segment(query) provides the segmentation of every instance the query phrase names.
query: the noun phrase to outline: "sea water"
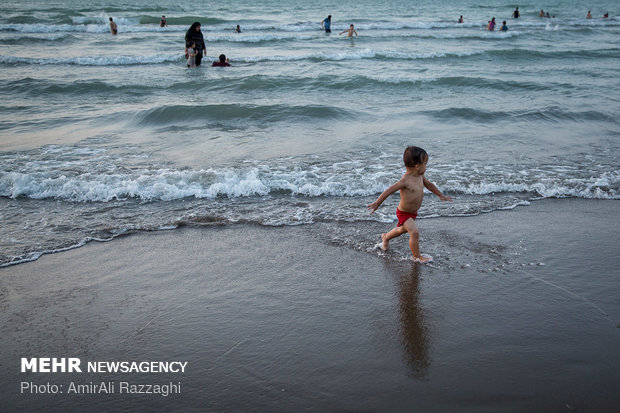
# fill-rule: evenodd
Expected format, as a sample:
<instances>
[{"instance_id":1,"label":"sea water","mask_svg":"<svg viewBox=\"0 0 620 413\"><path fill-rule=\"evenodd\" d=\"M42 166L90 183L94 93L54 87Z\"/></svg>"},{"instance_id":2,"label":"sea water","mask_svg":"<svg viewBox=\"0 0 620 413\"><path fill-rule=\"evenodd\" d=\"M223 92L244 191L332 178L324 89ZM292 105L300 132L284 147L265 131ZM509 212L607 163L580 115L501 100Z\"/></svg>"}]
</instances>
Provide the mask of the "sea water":
<instances>
[{"instance_id":1,"label":"sea water","mask_svg":"<svg viewBox=\"0 0 620 413\"><path fill-rule=\"evenodd\" d=\"M427 193L419 218L469 215L526 205L539 198L620 199L620 97L620 3L611 0L510 3L497 0L351 1L248 0L179 2L169 0L132 2L67 0L50 1L27 0L0 5L0 266L37 259L42 253L59 251L137 231L169 230L182 226L236 225L243 223L276 226L373 220L392 223L398 196L392 197L372 216L365 207L403 174L402 153L407 145L423 146L430 155L426 176L455 201L446 203ZM184 33L195 20L201 22L208 52L201 67L188 70L184 56ZM230 58L232 68L211 68L209 63L223 53ZM505 19L510 30L489 32L484 27L493 16L499 26ZM332 34L323 32L320 21L332 14ZM354 23L358 37L338 35ZM110 35L109 16L118 24L119 35ZM520 20L510 18L516 5L522 14ZM168 27L158 27L162 15L166 15ZM539 18L541 7L553 17ZM594 18L584 18L589 8Z\"/></svg>"}]
</instances>

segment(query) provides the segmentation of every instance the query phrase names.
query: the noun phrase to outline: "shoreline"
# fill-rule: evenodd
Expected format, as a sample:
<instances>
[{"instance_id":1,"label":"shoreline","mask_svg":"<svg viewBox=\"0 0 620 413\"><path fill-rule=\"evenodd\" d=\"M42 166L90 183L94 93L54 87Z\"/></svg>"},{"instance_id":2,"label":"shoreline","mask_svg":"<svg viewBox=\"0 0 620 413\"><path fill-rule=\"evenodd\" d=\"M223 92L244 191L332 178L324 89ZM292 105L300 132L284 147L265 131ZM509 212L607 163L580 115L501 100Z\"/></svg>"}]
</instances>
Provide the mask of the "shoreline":
<instances>
[{"instance_id":1,"label":"shoreline","mask_svg":"<svg viewBox=\"0 0 620 413\"><path fill-rule=\"evenodd\" d=\"M15 261L8 262L0 265L0 270L11 267L35 262L44 257L49 255L53 255L85 247L91 244L108 243L124 237L147 235L153 233L182 230L186 229L207 230L211 226L203 225L182 223L176 226L166 226L156 229L152 229L126 230L120 233L113 235L109 238L94 238L82 239L71 245L53 250L35 251L28 254L33 257L28 257ZM606 199L586 199L578 198L565 197L561 198L539 198L521 202L511 206L470 214L440 215L424 215L418 216L417 220L445 220L465 218L469 218L519 209L525 207L529 207L533 204L540 202L553 201L574 200L580 200L588 202L613 202L618 200ZM316 225L318 227L326 224L323 222L303 223L295 225L272 225L255 223L219 222L215 222L214 225L219 226L236 226L243 225L270 228L283 228L299 226L304 227ZM353 225L365 226L388 225L392 224L379 221L356 221Z\"/></svg>"},{"instance_id":2,"label":"shoreline","mask_svg":"<svg viewBox=\"0 0 620 413\"><path fill-rule=\"evenodd\" d=\"M620 374L614 366L620 361L620 287L615 276L620 260L615 254L620 224L610 218L618 215L620 202L574 199L532 201L531 206L467 217L420 220L421 250L434 256L435 262L429 265L412 264L405 237L393 240L387 253L372 249L379 234L391 228L391 224L364 222L351 224L329 223L290 227L266 227L244 224L131 234L60 253L44 255L36 261L0 268L0 303L5 333L0 341L1 382L7 411L84 409L96 402L104 409L195 410L401 410L406 405L437 411L609 410L620 402L615 390ZM179 361L189 363L183 374L109 373L19 373L20 357L76 357L85 361ZM182 383L180 393L167 396L138 394L19 394L21 381L58 384L112 381L148 384ZM574 259L582 253L588 260Z\"/></svg>"}]
</instances>

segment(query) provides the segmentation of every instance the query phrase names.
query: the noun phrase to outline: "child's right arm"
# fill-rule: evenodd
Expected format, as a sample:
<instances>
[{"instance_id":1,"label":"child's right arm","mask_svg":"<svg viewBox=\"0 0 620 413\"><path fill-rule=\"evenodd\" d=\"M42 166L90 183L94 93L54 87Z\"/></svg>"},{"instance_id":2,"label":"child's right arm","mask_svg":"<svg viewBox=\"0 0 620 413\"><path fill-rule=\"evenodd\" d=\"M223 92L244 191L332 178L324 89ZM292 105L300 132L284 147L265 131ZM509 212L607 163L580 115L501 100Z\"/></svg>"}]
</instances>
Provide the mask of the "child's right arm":
<instances>
[{"instance_id":1,"label":"child's right arm","mask_svg":"<svg viewBox=\"0 0 620 413\"><path fill-rule=\"evenodd\" d=\"M370 211L370 214L377 210L384 200L388 198L392 194L399 190L403 188L403 180L401 179L387 189L380 195L376 201L368 205L367 207Z\"/></svg>"}]
</instances>

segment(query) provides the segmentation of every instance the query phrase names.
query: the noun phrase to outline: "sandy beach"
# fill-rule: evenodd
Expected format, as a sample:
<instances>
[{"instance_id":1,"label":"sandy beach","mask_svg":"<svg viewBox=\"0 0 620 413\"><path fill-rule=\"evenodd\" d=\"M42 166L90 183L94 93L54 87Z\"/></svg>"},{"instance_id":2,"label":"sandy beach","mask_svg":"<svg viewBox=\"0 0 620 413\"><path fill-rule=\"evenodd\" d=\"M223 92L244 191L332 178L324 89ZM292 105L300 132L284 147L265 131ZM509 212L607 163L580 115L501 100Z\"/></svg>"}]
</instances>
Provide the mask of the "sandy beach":
<instances>
[{"instance_id":1,"label":"sandy beach","mask_svg":"<svg viewBox=\"0 0 620 413\"><path fill-rule=\"evenodd\" d=\"M135 234L57 254L45 255L37 261L0 269L0 301L3 332L0 344L3 411L78 411L96 404L101 410L196 411L490 411L612 411L620 402L616 384L620 381L620 284L618 280L619 202L567 199L538 201L529 206L464 218L419 219L422 250L436 257L432 265L410 263L405 238L395 240L387 254L371 248L380 234L391 226L375 222L350 224L334 223L295 227L217 226ZM185 373L20 373L20 357L76 357L86 361L187 361ZM119 394L118 385L114 394L33 394L21 391L21 382L62 385L96 383L104 381L150 384L180 383L179 394Z\"/></svg>"}]
</instances>

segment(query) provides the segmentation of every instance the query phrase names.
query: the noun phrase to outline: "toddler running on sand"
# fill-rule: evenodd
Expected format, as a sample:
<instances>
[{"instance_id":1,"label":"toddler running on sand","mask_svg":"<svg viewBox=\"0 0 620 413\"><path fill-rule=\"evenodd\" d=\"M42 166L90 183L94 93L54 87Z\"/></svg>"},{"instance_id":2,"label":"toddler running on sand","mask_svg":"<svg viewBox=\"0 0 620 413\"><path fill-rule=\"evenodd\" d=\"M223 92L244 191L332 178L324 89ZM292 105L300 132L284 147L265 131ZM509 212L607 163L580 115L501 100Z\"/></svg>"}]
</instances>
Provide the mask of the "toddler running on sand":
<instances>
[{"instance_id":1,"label":"toddler running on sand","mask_svg":"<svg viewBox=\"0 0 620 413\"><path fill-rule=\"evenodd\" d=\"M419 231L414 221L417 216L417 212L422 203L425 187L439 197L441 201L452 201L450 197L443 195L439 189L424 176L428 159L428 154L424 149L414 146L408 146L404 152L403 159L406 171L402 178L383 192L376 201L367 206L371 214L379 208L383 201L400 189L400 201L396 211L398 222L397 226L390 231L381 235L382 241L380 245L383 250L387 250L390 240L407 232L410 234L409 245L413 255L412 260L423 263L431 261L431 258L421 256L419 248Z\"/></svg>"}]
</instances>

